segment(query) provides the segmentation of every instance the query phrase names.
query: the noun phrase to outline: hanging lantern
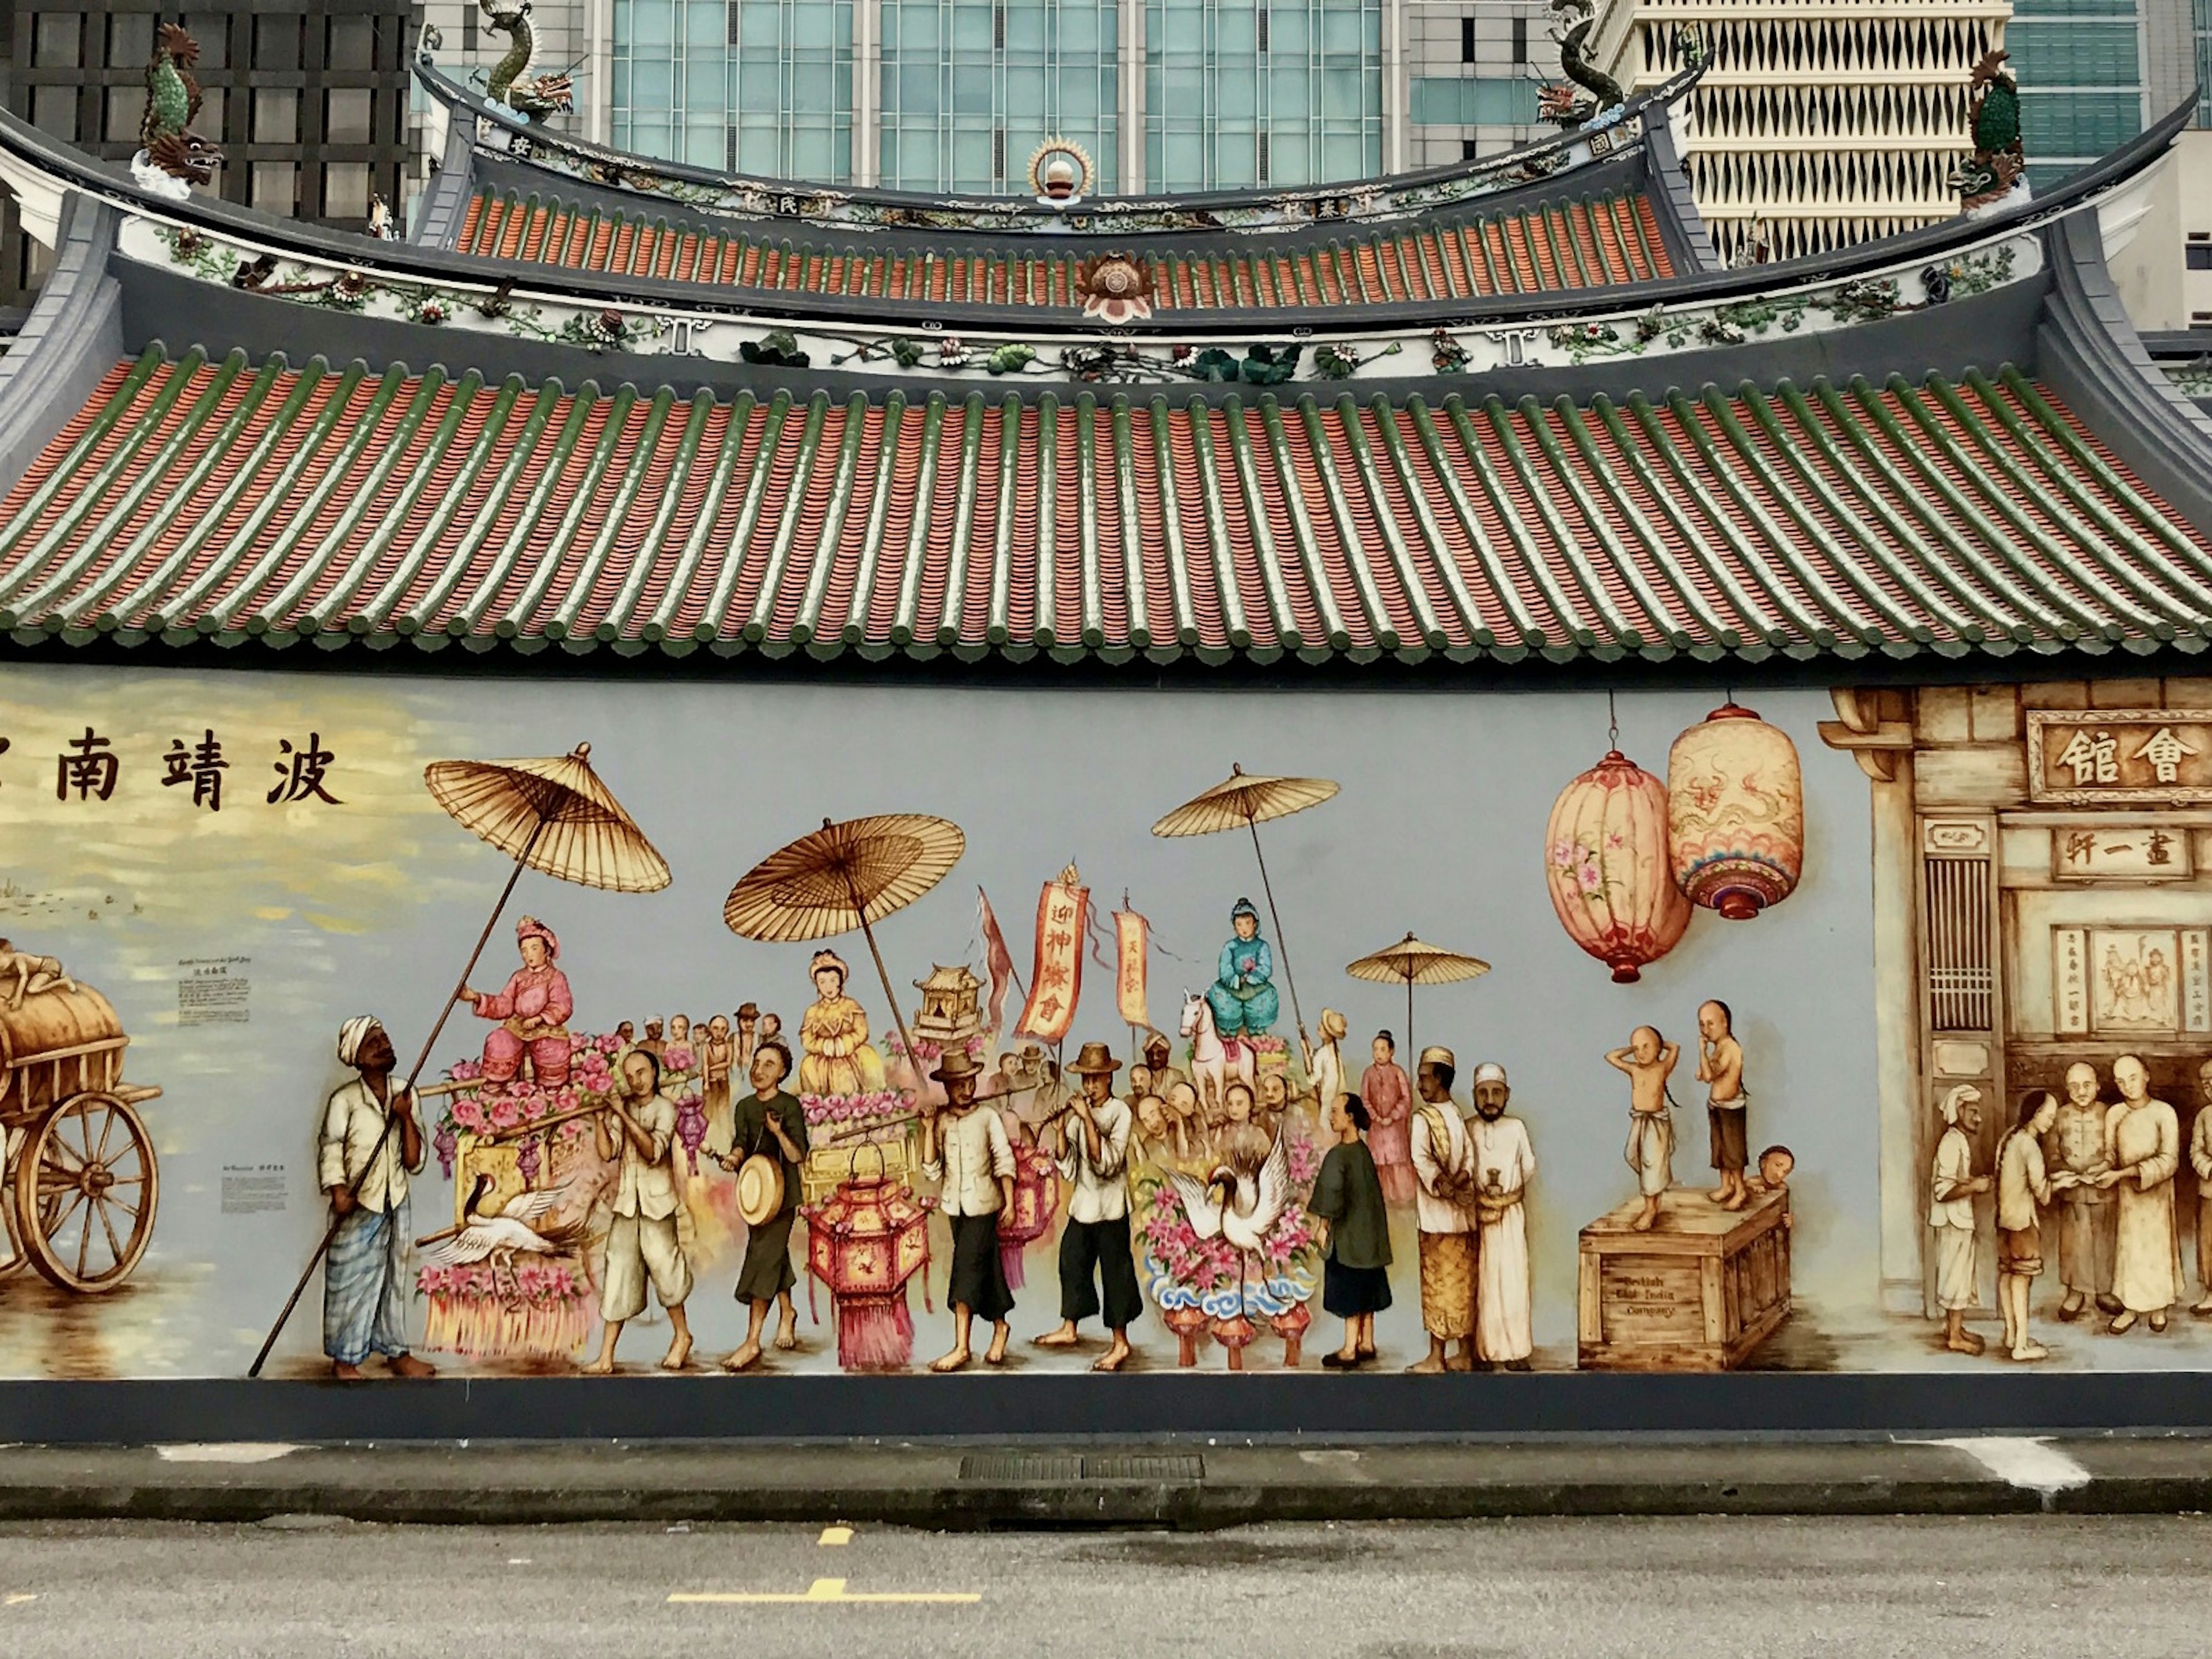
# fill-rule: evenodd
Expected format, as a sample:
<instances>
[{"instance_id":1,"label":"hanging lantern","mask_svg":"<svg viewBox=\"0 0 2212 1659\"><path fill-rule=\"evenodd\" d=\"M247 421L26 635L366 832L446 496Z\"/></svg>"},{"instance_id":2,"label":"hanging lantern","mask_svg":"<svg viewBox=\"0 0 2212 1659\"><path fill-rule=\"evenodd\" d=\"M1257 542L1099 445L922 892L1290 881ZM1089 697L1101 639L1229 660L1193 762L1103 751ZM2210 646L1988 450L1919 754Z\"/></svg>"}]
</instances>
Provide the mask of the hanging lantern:
<instances>
[{"instance_id":1,"label":"hanging lantern","mask_svg":"<svg viewBox=\"0 0 2212 1659\"><path fill-rule=\"evenodd\" d=\"M1802 868L1804 818L1799 757L1789 736L1731 700L1675 739L1669 760L1668 817L1673 879L1687 899L1731 921L1751 920L1794 891Z\"/></svg>"},{"instance_id":2,"label":"hanging lantern","mask_svg":"<svg viewBox=\"0 0 2212 1659\"><path fill-rule=\"evenodd\" d=\"M1547 878L1553 907L1570 937L1586 952L1609 965L1615 983L1635 983L1641 967L1664 956L1682 938L1692 910L1670 877L1667 842L1668 799L1664 785L1615 749L1568 785L1554 803L1547 834Z\"/></svg>"},{"instance_id":3,"label":"hanging lantern","mask_svg":"<svg viewBox=\"0 0 2212 1659\"><path fill-rule=\"evenodd\" d=\"M837 1322L839 1364L847 1370L901 1370L912 1359L913 1329L905 1282L928 1264L927 1217L932 1200L917 1200L905 1183L887 1178L879 1168L876 1179L844 1181L823 1203L799 1206L809 1229L808 1263L811 1275L830 1287Z\"/></svg>"},{"instance_id":4,"label":"hanging lantern","mask_svg":"<svg viewBox=\"0 0 2212 1659\"><path fill-rule=\"evenodd\" d=\"M1025 1288L1024 1255L1027 1246L1049 1231L1058 1206L1058 1169L1054 1159L1034 1144L1017 1140L1014 1148L1015 1173L1012 1205L1000 1215L998 1234L1002 1267L1010 1291Z\"/></svg>"}]
</instances>

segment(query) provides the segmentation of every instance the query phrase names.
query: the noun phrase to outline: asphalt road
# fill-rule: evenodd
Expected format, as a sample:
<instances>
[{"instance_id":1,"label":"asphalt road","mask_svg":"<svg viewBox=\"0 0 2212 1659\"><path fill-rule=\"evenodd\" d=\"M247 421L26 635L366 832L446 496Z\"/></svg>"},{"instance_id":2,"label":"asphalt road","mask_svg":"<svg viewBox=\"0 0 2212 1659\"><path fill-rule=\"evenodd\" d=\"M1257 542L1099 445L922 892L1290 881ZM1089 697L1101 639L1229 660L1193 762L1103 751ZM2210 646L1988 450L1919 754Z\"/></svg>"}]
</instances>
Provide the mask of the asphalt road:
<instances>
[{"instance_id":1,"label":"asphalt road","mask_svg":"<svg viewBox=\"0 0 2212 1659\"><path fill-rule=\"evenodd\" d=\"M929 1534L860 1528L842 1546L812 1528L612 1527L417 1529L340 1522L14 1526L0 1530L0 1652L13 1659L343 1655L441 1656L915 1655L1331 1655L1376 1659L1674 1659L1674 1656L1933 1659L2197 1659L2212 1630L2212 1522L2198 1519L2046 1518L1559 1521L1267 1528L1218 1534ZM811 1598L769 1603L679 1598L766 1594ZM949 1601L854 1600L871 1596L974 1596Z\"/></svg>"}]
</instances>

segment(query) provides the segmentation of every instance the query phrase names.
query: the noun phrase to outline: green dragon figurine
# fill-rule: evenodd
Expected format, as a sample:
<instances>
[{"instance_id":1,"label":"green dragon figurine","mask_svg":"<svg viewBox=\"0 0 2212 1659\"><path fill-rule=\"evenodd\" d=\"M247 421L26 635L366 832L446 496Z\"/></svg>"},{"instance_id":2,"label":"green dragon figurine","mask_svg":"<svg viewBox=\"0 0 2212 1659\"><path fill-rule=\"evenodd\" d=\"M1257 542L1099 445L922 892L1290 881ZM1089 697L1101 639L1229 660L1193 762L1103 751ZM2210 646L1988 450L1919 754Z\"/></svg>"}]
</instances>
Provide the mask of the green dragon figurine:
<instances>
[{"instance_id":1,"label":"green dragon figurine","mask_svg":"<svg viewBox=\"0 0 2212 1659\"><path fill-rule=\"evenodd\" d=\"M146 70L147 100L141 124L141 151L132 160L133 173L141 183L177 200L187 196L191 185L208 185L223 156L218 146L188 130L202 112L202 90L190 71L199 58L197 42L181 27L164 22L158 30L155 51Z\"/></svg>"},{"instance_id":2,"label":"green dragon figurine","mask_svg":"<svg viewBox=\"0 0 2212 1659\"><path fill-rule=\"evenodd\" d=\"M477 0L491 29L510 36L509 48L489 72L486 97L534 121L573 109L572 77L566 73L526 76L536 48L530 0L502 5L500 0Z\"/></svg>"},{"instance_id":3,"label":"green dragon figurine","mask_svg":"<svg viewBox=\"0 0 2212 1659\"><path fill-rule=\"evenodd\" d=\"M1953 174L1952 182L1961 191L1963 212L1970 215L1987 210L2027 191L2017 76L2005 64L2009 53L2000 50L1990 52L1975 66L1970 83L1970 128L1975 150Z\"/></svg>"},{"instance_id":4,"label":"green dragon figurine","mask_svg":"<svg viewBox=\"0 0 2212 1659\"><path fill-rule=\"evenodd\" d=\"M1607 111L1619 109L1626 100L1620 83L1590 63L1584 51L1596 17L1594 0L1549 0L1555 20L1549 32L1559 52L1562 71L1574 85L1553 82L1539 91L1539 118L1571 131L1583 126ZM1574 87L1579 86L1594 95L1588 99L1577 98Z\"/></svg>"}]
</instances>

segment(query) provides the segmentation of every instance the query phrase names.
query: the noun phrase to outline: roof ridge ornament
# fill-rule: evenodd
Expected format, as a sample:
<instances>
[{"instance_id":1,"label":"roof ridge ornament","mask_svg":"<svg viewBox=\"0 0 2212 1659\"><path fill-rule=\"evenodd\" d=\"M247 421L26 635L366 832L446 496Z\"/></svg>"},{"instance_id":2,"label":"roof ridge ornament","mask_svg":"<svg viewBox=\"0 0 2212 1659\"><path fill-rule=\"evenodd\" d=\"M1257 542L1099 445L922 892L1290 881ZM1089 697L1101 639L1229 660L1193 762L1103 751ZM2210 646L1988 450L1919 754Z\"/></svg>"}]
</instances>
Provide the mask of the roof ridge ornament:
<instances>
[{"instance_id":1,"label":"roof ridge ornament","mask_svg":"<svg viewBox=\"0 0 2212 1659\"><path fill-rule=\"evenodd\" d=\"M486 87L486 100L535 122L574 108L572 77L567 71L526 76L536 48L531 0L476 0L491 30L509 36L510 46L489 72Z\"/></svg>"},{"instance_id":2,"label":"roof ridge ornament","mask_svg":"<svg viewBox=\"0 0 2212 1659\"><path fill-rule=\"evenodd\" d=\"M162 23L157 30L155 49L145 70L146 103L141 123L141 147L131 161L133 178L143 188L164 198L180 201L188 198L192 185L208 185L224 156L217 145L188 130L204 106L201 88L190 71L199 58L199 47L191 36L177 25Z\"/></svg>"},{"instance_id":3,"label":"roof ridge ornament","mask_svg":"<svg viewBox=\"0 0 2212 1659\"><path fill-rule=\"evenodd\" d=\"M2005 65L2009 53L2001 49L1990 52L1976 64L1970 82L1969 126L1975 147L1972 155L1954 171L1950 182L1961 191L1961 212L1968 217L1979 217L2028 198L2018 82L2014 73Z\"/></svg>"},{"instance_id":4,"label":"roof ridge ornament","mask_svg":"<svg viewBox=\"0 0 2212 1659\"><path fill-rule=\"evenodd\" d=\"M1547 31L1559 52L1562 71L1574 86L1562 82L1545 86L1539 93L1539 117L1571 132L1589 125L1610 125L1625 113L1626 94L1619 82L1596 67L1584 49L1595 21L1595 0L1548 0L1553 20ZM1579 85L1594 95L1590 99L1577 99L1573 88ZM1685 53L1692 64L1698 60L1693 53Z\"/></svg>"},{"instance_id":5,"label":"roof ridge ornament","mask_svg":"<svg viewBox=\"0 0 2212 1659\"><path fill-rule=\"evenodd\" d=\"M1041 206L1063 212L1078 205L1091 192L1096 175L1091 158L1080 144L1056 135L1047 138L1033 153L1026 171L1031 194Z\"/></svg>"}]
</instances>

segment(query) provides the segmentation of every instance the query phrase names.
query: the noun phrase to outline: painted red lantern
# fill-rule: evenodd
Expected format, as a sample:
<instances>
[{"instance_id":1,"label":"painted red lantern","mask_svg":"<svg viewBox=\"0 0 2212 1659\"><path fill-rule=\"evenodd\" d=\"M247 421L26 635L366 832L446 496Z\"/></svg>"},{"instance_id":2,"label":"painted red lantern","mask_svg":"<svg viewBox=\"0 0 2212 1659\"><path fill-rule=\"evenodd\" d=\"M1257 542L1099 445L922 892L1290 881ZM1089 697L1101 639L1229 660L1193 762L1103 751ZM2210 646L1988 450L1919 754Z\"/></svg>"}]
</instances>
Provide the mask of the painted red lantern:
<instances>
[{"instance_id":1,"label":"painted red lantern","mask_svg":"<svg viewBox=\"0 0 2212 1659\"><path fill-rule=\"evenodd\" d=\"M799 1206L809 1228L809 1273L829 1287L837 1318L839 1365L848 1370L901 1370L912 1359L913 1327L906 1292L907 1280L927 1267L928 1259L927 1217L934 1201L918 1199L904 1183L887 1179L880 1168L875 1179L842 1182L822 1204Z\"/></svg>"},{"instance_id":2,"label":"painted red lantern","mask_svg":"<svg viewBox=\"0 0 2212 1659\"><path fill-rule=\"evenodd\" d=\"M1750 920L1792 893L1802 873L1805 822L1798 753L1788 735L1731 700L1676 738L1669 759L1668 817L1672 878L1689 901L1732 921Z\"/></svg>"},{"instance_id":3,"label":"painted red lantern","mask_svg":"<svg viewBox=\"0 0 2212 1659\"><path fill-rule=\"evenodd\" d=\"M1616 749L1570 783L1554 802L1547 834L1547 878L1554 909L1569 936L1585 951L1609 966L1615 983L1635 983L1643 966L1661 958L1680 941L1691 919L1692 907L1672 879L1668 853L1668 794L1664 785Z\"/></svg>"},{"instance_id":4,"label":"painted red lantern","mask_svg":"<svg viewBox=\"0 0 2212 1659\"><path fill-rule=\"evenodd\" d=\"M1012 1206L1000 1215L998 1232L1002 1266L1009 1288L1018 1291L1026 1285L1023 1255L1028 1246L1049 1232L1056 1213L1058 1200L1058 1168L1054 1159L1036 1145L1017 1141L1013 1151L1016 1168Z\"/></svg>"}]
</instances>

